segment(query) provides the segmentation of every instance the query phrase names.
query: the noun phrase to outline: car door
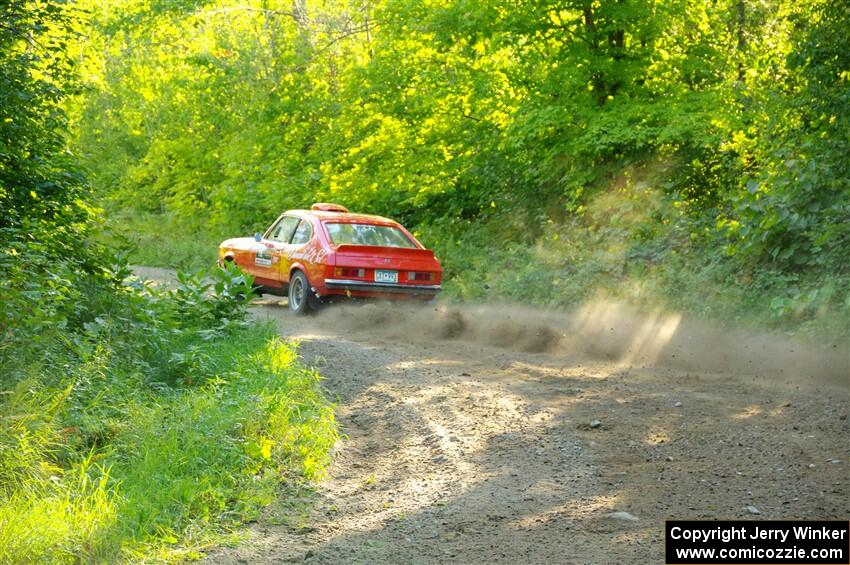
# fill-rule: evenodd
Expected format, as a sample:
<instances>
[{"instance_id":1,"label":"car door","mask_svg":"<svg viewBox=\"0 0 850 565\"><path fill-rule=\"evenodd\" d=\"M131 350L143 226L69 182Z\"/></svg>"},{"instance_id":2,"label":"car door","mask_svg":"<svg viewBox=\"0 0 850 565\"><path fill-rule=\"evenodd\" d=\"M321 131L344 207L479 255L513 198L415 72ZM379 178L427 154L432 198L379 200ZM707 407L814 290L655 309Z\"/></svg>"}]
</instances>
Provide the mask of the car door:
<instances>
[{"instance_id":1,"label":"car door","mask_svg":"<svg viewBox=\"0 0 850 565\"><path fill-rule=\"evenodd\" d=\"M267 282L271 281L281 283L279 264L283 251L288 244L299 221L297 217L284 215L274 224L269 228L259 242L255 243L252 249L250 271L254 276Z\"/></svg>"}]
</instances>

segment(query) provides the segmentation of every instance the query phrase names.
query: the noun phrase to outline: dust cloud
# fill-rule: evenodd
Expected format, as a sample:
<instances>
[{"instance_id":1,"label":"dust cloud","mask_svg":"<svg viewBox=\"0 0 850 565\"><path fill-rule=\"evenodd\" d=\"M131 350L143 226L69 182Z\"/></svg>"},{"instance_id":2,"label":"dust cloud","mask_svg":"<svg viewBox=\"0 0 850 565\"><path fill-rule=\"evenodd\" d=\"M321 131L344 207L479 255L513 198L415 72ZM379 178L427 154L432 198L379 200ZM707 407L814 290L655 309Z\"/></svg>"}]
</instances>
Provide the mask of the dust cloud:
<instances>
[{"instance_id":1,"label":"dust cloud","mask_svg":"<svg viewBox=\"0 0 850 565\"><path fill-rule=\"evenodd\" d=\"M789 383L827 384L844 387L850 386L850 349L847 344L816 344L776 334L750 332L716 325L680 314L660 311L643 311L629 305L606 300L595 300L570 312L555 312L504 304L464 305L416 305L397 303L342 304L325 309L319 315L320 322L348 332L363 332L408 341L466 340L522 352L558 354L579 354L621 363L625 366L640 368L664 367L703 372L729 372L780 378Z\"/></svg>"}]
</instances>

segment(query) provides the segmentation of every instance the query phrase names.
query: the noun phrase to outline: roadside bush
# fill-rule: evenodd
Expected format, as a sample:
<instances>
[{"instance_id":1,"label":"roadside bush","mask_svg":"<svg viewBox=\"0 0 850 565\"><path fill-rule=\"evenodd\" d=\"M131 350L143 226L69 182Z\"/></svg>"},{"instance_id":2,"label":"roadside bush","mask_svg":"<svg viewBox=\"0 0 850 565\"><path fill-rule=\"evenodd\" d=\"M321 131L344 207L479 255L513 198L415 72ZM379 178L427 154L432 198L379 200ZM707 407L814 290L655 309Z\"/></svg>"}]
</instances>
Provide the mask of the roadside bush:
<instances>
[{"instance_id":1,"label":"roadside bush","mask_svg":"<svg viewBox=\"0 0 850 565\"><path fill-rule=\"evenodd\" d=\"M276 487L283 481L301 482L320 477L336 435L332 409L318 389L318 375L299 366L294 347L278 339L274 328L247 320L244 297L251 297L250 279L237 270L217 272L208 283L202 275L182 276L176 290L160 291L127 277L126 266L88 277L73 294L76 305L60 325L62 330L38 338L39 347L25 347L23 331L5 337L0 400L0 562L71 562L157 555L166 559L189 556L256 513L276 497Z\"/></svg>"},{"instance_id":2,"label":"roadside bush","mask_svg":"<svg viewBox=\"0 0 850 565\"><path fill-rule=\"evenodd\" d=\"M80 90L76 78L80 59L68 46L84 34L84 20L92 14L79 2L39 2L9 0L0 13L0 222L0 563L108 562L185 556L249 516L272 498L276 485L285 480L298 482L319 476L335 434L331 409L318 390L316 375L297 366L293 346L277 341L273 328L249 322L245 307L252 282L236 271L217 272L209 284L202 276L182 276L177 290L164 292L127 279L130 272L121 260L114 268L113 252L95 241L96 220L103 212L91 206L89 186L66 139L68 94Z\"/></svg>"}]
</instances>

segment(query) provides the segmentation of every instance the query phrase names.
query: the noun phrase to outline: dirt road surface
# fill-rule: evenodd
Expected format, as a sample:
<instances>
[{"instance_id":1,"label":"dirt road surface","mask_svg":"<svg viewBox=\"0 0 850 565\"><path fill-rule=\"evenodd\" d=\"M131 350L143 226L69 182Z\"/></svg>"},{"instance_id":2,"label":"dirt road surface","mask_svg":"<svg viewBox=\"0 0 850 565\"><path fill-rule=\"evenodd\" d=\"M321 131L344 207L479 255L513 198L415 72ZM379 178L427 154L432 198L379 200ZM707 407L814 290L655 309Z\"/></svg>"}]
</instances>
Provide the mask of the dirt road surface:
<instances>
[{"instance_id":1,"label":"dirt road surface","mask_svg":"<svg viewBox=\"0 0 850 565\"><path fill-rule=\"evenodd\" d=\"M247 544L211 553L209 563L662 563L665 519L847 519L850 515L850 437L847 420L850 383L846 345L833 344L812 350L790 340L713 328L673 315L641 312L601 302L567 316L503 306L402 308L390 306L332 307L311 318L294 318L279 299L256 300L254 316L277 324L282 335L299 341L302 360L320 371L327 394L338 402L337 416L345 437L338 443L327 479L317 484L307 517L279 526L254 526Z\"/></svg>"},{"instance_id":2,"label":"dirt road surface","mask_svg":"<svg viewBox=\"0 0 850 565\"><path fill-rule=\"evenodd\" d=\"M383 306L337 307L307 320L293 317L279 300L263 300L255 309L256 318L274 320L283 335L298 340L303 361L321 371L328 394L338 402L338 419L345 437L337 447L327 480L318 484L313 508L302 524L256 528L248 544L209 556L216 563L662 563L665 519L847 519L850 514L848 406L850 387L842 352L825 363L823 351L812 354L821 362L816 375L803 375L804 369L746 374L730 370L688 371L663 347L642 345L643 354L656 350L656 358L624 358L625 349L605 342L602 327L584 334L581 348L568 337L569 325L559 326L539 313L498 308L478 309L425 308L414 311ZM673 341L659 318L651 340ZM706 354L704 339L690 348L697 362ZM634 338L647 328L621 320ZM777 345L792 355L793 344ZM685 357L688 347L673 350Z\"/></svg>"}]
</instances>

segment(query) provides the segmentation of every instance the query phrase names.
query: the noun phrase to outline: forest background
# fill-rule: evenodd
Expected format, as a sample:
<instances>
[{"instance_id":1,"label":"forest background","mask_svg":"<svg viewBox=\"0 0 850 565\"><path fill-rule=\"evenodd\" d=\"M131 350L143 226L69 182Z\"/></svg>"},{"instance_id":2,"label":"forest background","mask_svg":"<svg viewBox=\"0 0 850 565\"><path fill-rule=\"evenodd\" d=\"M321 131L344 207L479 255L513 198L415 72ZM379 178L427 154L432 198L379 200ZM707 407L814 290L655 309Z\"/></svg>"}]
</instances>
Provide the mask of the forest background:
<instances>
[{"instance_id":1,"label":"forest background","mask_svg":"<svg viewBox=\"0 0 850 565\"><path fill-rule=\"evenodd\" d=\"M83 84L73 110L74 143L115 233L136 245L135 262L188 269L210 264L221 239L263 230L281 211L330 200L358 211L389 215L409 226L445 263L451 296L464 299L497 298L568 307L599 293L732 321L798 332L848 335L850 242L850 51L845 33L850 7L840 0L670 0L466 1L355 0L318 2L146 0L93 3L78 55Z\"/></svg>"}]
</instances>

